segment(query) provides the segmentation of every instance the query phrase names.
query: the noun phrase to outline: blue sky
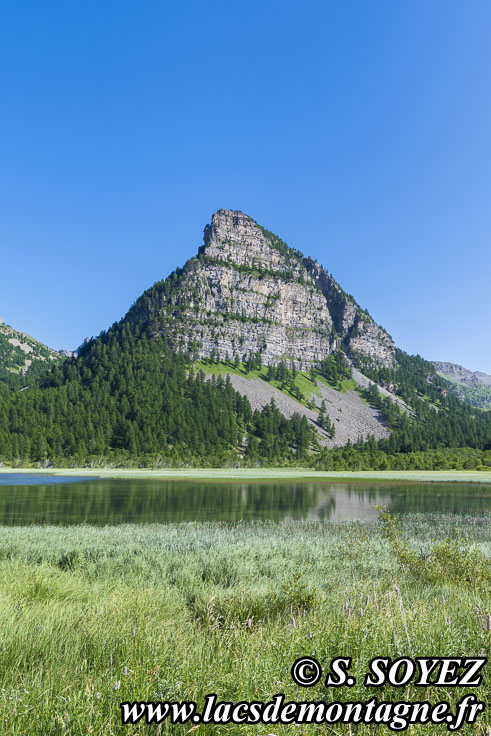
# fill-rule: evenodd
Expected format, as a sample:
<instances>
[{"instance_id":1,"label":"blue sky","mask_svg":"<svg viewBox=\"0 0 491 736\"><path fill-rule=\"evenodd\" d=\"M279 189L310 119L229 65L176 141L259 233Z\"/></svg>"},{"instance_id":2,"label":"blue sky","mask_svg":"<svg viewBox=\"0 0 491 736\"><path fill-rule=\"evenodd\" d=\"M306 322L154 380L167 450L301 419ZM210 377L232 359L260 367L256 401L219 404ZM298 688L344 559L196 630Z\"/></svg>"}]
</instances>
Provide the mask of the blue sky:
<instances>
[{"instance_id":1,"label":"blue sky","mask_svg":"<svg viewBox=\"0 0 491 736\"><path fill-rule=\"evenodd\" d=\"M189 2L87 0L83 2L0 0L0 317L56 348L72 348L120 318L143 290L195 254L212 212L222 207L243 210L293 246L320 260L348 292L388 330L401 348L429 359L449 360L491 373L491 43L491 5L487 2L304 1Z\"/></svg>"}]
</instances>

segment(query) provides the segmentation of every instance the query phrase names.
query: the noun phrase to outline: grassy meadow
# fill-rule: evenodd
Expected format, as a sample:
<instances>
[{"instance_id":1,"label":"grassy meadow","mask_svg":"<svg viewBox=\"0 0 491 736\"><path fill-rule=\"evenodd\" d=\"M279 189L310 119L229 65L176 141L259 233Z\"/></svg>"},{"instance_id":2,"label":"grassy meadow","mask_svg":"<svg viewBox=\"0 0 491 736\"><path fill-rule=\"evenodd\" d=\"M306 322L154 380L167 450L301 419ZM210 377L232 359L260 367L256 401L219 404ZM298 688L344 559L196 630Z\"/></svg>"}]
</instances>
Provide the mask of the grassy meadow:
<instances>
[{"instance_id":1,"label":"grassy meadow","mask_svg":"<svg viewBox=\"0 0 491 736\"><path fill-rule=\"evenodd\" d=\"M379 522L306 522L217 524L127 525L108 527L3 527L0 537L0 647L1 654L0 733L31 736L99 734L190 733L192 726L121 725L119 702L127 700L196 700L201 707L206 694L214 692L222 700L269 700L278 692L294 700L363 700L371 699L448 701L454 706L470 688L434 688L362 688L363 675L372 656L489 656L491 634L486 623L491 604L491 541L489 517L406 516L402 528L391 517ZM322 682L310 689L299 688L290 677L291 664L302 655L314 655L325 668L334 656L352 656L356 686L326 690ZM193 734L282 735L388 733L386 726L323 725L198 726ZM461 734L488 734L491 718L487 711L474 726L463 726ZM482 686L470 690L488 704L491 699L491 678L488 665ZM410 734L446 732L446 726L410 726Z\"/></svg>"},{"instance_id":2,"label":"grassy meadow","mask_svg":"<svg viewBox=\"0 0 491 736\"><path fill-rule=\"evenodd\" d=\"M340 482L345 481L398 481L419 483L424 482L486 483L491 484L491 471L457 470L389 470L373 471L369 470L353 471L321 471L309 468L262 468L178 468L164 467L160 468L90 467L70 467L66 468L44 467L12 467L4 465L0 467L0 474L31 474L112 478L139 478L210 481L214 482L234 480L246 482L256 480L266 481L271 480L331 480Z\"/></svg>"}]
</instances>

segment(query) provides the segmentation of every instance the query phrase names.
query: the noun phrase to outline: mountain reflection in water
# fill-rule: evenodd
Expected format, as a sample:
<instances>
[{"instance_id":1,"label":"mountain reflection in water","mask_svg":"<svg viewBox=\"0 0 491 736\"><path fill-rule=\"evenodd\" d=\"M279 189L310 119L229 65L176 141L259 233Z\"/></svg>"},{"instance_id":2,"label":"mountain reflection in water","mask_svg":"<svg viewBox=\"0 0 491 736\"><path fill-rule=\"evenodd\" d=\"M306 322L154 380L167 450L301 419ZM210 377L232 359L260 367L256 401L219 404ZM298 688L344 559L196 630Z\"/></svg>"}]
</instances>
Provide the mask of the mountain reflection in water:
<instances>
[{"instance_id":1,"label":"mountain reflection in water","mask_svg":"<svg viewBox=\"0 0 491 736\"><path fill-rule=\"evenodd\" d=\"M0 475L0 524L75 524L84 523L100 525L126 523L163 523L185 521L213 521L264 520L278 521L290 519L319 520L376 519L376 505L383 505L398 513L451 513L480 515L491 511L491 485L466 483L396 483L364 482L352 483L299 481L237 482L162 481L146 479L78 479L57 477L55 482L39 477L37 484L32 481L34 476L14 478Z\"/></svg>"}]
</instances>

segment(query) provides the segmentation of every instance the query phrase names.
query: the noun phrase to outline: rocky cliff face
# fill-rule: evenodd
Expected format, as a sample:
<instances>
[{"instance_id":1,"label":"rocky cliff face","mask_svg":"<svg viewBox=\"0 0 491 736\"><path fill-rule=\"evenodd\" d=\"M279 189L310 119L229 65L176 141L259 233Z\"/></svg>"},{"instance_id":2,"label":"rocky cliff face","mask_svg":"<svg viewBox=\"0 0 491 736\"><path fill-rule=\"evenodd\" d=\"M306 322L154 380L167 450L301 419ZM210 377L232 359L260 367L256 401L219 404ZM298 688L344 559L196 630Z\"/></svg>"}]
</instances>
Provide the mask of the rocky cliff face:
<instances>
[{"instance_id":1,"label":"rocky cliff face","mask_svg":"<svg viewBox=\"0 0 491 736\"><path fill-rule=\"evenodd\" d=\"M275 364L282 360L293 361L299 367L307 368L325 358L330 352L342 349L349 355L359 352L388 366L394 363L394 345L389 335L372 320L317 262L290 248L277 237L262 228L244 213L219 209L204 232L204 243L197 256L188 261L183 268L145 292L128 313L126 319L143 321L156 333L163 335L173 348L188 351L196 357L209 357L217 353L221 359L232 358L237 355L242 360L252 354L261 353L263 364Z\"/></svg>"}]
</instances>

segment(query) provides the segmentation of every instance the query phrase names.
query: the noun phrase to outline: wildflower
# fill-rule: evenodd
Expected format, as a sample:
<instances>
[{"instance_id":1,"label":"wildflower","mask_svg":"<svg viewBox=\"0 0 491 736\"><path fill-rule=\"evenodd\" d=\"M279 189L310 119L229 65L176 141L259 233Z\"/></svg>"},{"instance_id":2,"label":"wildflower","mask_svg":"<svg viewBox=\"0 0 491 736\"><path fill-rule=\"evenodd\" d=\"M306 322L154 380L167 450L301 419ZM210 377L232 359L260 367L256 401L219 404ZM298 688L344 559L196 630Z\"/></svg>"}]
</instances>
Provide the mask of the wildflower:
<instances>
[{"instance_id":1,"label":"wildflower","mask_svg":"<svg viewBox=\"0 0 491 736\"><path fill-rule=\"evenodd\" d=\"M123 671L123 675L126 676L127 674L127 667L125 666Z\"/></svg>"},{"instance_id":2,"label":"wildflower","mask_svg":"<svg viewBox=\"0 0 491 736\"><path fill-rule=\"evenodd\" d=\"M488 613L487 618L487 631L491 631L491 614Z\"/></svg>"},{"instance_id":3,"label":"wildflower","mask_svg":"<svg viewBox=\"0 0 491 736\"><path fill-rule=\"evenodd\" d=\"M348 601L345 602L344 610L347 611L348 609Z\"/></svg>"},{"instance_id":4,"label":"wildflower","mask_svg":"<svg viewBox=\"0 0 491 736\"><path fill-rule=\"evenodd\" d=\"M351 614L351 609L349 606L347 609L347 618L350 618Z\"/></svg>"},{"instance_id":5,"label":"wildflower","mask_svg":"<svg viewBox=\"0 0 491 736\"><path fill-rule=\"evenodd\" d=\"M312 633L309 633L309 639L312 639L313 636Z\"/></svg>"},{"instance_id":6,"label":"wildflower","mask_svg":"<svg viewBox=\"0 0 491 736\"><path fill-rule=\"evenodd\" d=\"M136 635L136 632L134 628L133 627L132 633L133 639Z\"/></svg>"},{"instance_id":7,"label":"wildflower","mask_svg":"<svg viewBox=\"0 0 491 736\"><path fill-rule=\"evenodd\" d=\"M360 608L360 617L363 617L363 610L364 609Z\"/></svg>"},{"instance_id":8,"label":"wildflower","mask_svg":"<svg viewBox=\"0 0 491 736\"><path fill-rule=\"evenodd\" d=\"M121 681L120 680L116 681L116 682L114 686L114 690L116 690L120 689L121 683Z\"/></svg>"},{"instance_id":9,"label":"wildflower","mask_svg":"<svg viewBox=\"0 0 491 736\"><path fill-rule=\"evenodd\" d=\"M370 597L368 596L367 595L365 602L365 607L367 607L370 601Z\"/></svg>"},{"instance_id":10,"label":"wildflower","mask_svg":"<svg viewBox=\"0 0 491 736\"><path fill-rule=\"evenodd\" d=\"M450 619L451 618L447 617L446 622L449 627L450 624Z\"/></svg>"},{"instance_id":11,"label":"wildflower","mask_svg":"<svg viewBox=\"0 0 491 736\"><path fill-rule=\"evenodd\" d=\"M445 597L446 596L442 593L441 597L443 605L444 604L445 604L446 601Z\"/></svg>"},{"instance_id":12,"label":"wildflower","mask_svg":"<svg viewBox=\"0 0 491 736\"><path fill-rule=\"evenodd\" d=\"M303 609L302 614L302 618L305 618L306 613L305 609Z\"/></svg>"},{"instance_id":13,"label":"wildflower","mask_svg":"<svg viewBox=\"0 0 491 736\"><path fill-rule=\"evenodd\" d=\"M398 585L397 586L397 582L395 585L394 583L394 589L396 593L397 596L400 596L400 589Z\"/></svg>"},{"instance_id":14,"label":"wildflower","mask_svg":"<svg viewBox=\"0 0 491 736\"><path fill-rule=\"evenodd\" d=\"M293 628L295 628L296 624L295 618L293 616L291 622Z\"/></svg>"},{"instance_id":15,"label":"wildflower","mask_svg":"<svg viewBox=\"0 0 491 736\"><path fill-rule=\"evenodd\" d=\"M373 597L373 601L376 605L377 601L376 592L375 594L374 592Z\"/></svg>"},{"instance_id":16,"label":"wildflower","mask_svg":"<svg viewBox=\"0 0 491 736\"><path fill-rule=\"evenodd\" d=\"M252 619L250 618L248 618L247 622L247 626L250 630L252 626Z\"/></svg>"},{"instance_id":17,"label":"wildflower","mask_svg":"<svg viewBox=\"0 0 491 736\"><path fill-rule=\"evenodd\" d=\"M101 698L101 694L98 690L96 694L97 699L100 699Z\"/></svg>"},{"instance_id":18,"label":"wildflower","mask_svg":"<svg viewBox=\"0 0 491 736\"><path fill-rule=\"evenodd\" d=\"M399 606L401 610L403 608L403 604L402 599L403 598L399 599Z\"/></svg>"}]
</instances>

